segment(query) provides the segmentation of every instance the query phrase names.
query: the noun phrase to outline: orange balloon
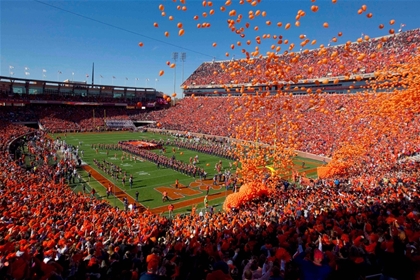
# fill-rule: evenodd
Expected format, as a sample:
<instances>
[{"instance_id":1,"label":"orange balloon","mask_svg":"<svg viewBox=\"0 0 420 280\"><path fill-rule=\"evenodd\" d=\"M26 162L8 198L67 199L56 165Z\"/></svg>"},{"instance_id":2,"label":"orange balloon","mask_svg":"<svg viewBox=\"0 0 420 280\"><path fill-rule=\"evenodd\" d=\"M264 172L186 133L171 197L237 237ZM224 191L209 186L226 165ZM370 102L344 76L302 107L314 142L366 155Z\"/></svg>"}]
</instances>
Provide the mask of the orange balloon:
<instances>
[{"instance_id":1,"label":"orange balloon","mask_svg":"<svg viewBox=\"0 0 420 280\"><path fill-rule=\"evenodd\" d=\"M184 34L184 29L180 29L178 33L180 35L178 36L183 36Z\"/></svg>"},{"instance_id":2,"label":"orange balloon","mask_svg":"<svg viewBox=\"0 0 420 280\"><path fill-rule=\"evenodd\" d=\"M342 36L342 32L338 32L338 36L341 37Z\"/></svg>"},{"instance_id":3,"label":"orange balloon","mask_svg":"<svg viewBox=\"0 0 420 280\"><path fill-rule=\"evenodd\" d=\"M291 25L289 24L291 23L287 23L285 26L285 29L289 29Z\"/></svg>"},{"instance_id":4,"label":"orange balloon","mask_svg":"<svg viewBox=\"0 0 420 280\"><path fill-rule=\"evenodd\" d=\"M394 34L395 33L394 29L390 29L389 32L389 34Z\"/></svg>"},{"instance_id":5,"label":"orange balloon","mask_svg":"<svg viewBox=\"0 0 420 280\"><path fill-rule=\"evenodd\" d=\"M214 42L212 45L214 47L218 46L216 45L218 44Z\"/></svg>"},{"instance_id":6,"label":"orange balloon","mask_svg":"<svg viewBox=\"0 0 420 280\"><path fill-rule=\"evenodd\" d=\"M173 21L171 20L173 20L173 16L169 16L169 18L168 16L169 20Z\"/></svg>"},{"instance_id":7,"label":"orange balloon","mask_svg":"<svg viewBox=\"0 0 420 280\"><path fill-rule=\"evenodd\" d=\"M199 17L196 15L192 18L195 20L198 20Z\"/></svg>"},{"instance_id":8,"label":"orange balloon","mask_svg":"<svg viewBox=\"0 0 420 280\"><path fill-rule=\"evenodd\" d=\"M165 31L167 32L164 33L166 37L169 37L169 32Z\"/></svg>"},{"instance_id":9,"label":"orange balloon","mask_svg":"<svg viewBox=\"0 0 420 280\"><path fill-rule=\"evenodd\" d=\"M362 8L361 10L360 8L358 11L358 14L362 14L363 12Z\"/></svg>"},{"instance_id":10,"label":"orange balloon","mask_svg":"<svg viewBox=\"0 0 420 280\"><path fill-rule=\"evenodd\" d=\"M164 18L166 16L166 12L163 11L161 14Z\"/></svg>"},{"instance_id":11,"label":"orange balloon","mask_svg":"<svg viewBox=\"0 0 420 280\"><path fill-rule=\"evenodd\" d=\"M332 3L335 4L337 3L337 0L332 0Z\"/></svg>"},{"instance_id":12,"label":"orange balloon","mask_svg":"<svg viewBox=\"0 0 420 280\"><path fill-rule=\"evenodd\" d=\"M183 24L181 22L177 24L178 29L179 28L182 28L183 26Z\"/></svg>"},{"instance_id":13,"label":"orange balloon","mask_svg":"<svg viewBox=\"0 0 420 280\"><path fill-rule=\"evenodd\" d=\"M161 70L160 69L159 76L161 76L165 73L163 72L165 71Z\"/></svg>"},{"instance_id":14,"label":"orange balloon","mask_svg":"<svg viewBox=\"0 0 420 280\"><path fill-rule=\"evenodd\" d=\"M176 66L175 62L174 64L173 62L172 65L171 63L169 67L171 68L175 68Z\"/></svg>"},{"instance_id":15,"label":"orange balloon","mask_svg":"<svg viewBox=\"0 0 420 280\"><path fill-rule=\"evenodd\" d=\"M319 9L319 7L315 5L312 5L311 8L312 13L313 12L317 12Z\"/></svg>"},{"instance_id":16,"label":"orange balloon","mask_svg":"<svg viewBox=\"0 0 420 280\"><path fill-rule=\"evenodd\" d=\"M178 94L174 93L173 92L172 97L176 97L176 95Z\"/></svg>"},{"instance_id":17,"label":"orange balloon","mask_svg":"<svg viewBox=\"0 0 420 280\"><path fill-rule=\"evenodd\" d=\"M367 6L366 5L362 5L361 9L364 11L368 10L367 9Z\"/></svg>"},{"instance_id":18,"label":"orange balloon","mask_svg":"<svg viewBox=\"0 0 420 280\"><path fill-rule=\"evenodd\" d=\"M278 22L277 25L279 27L283 26L282 25L282 22Z\"/></svg>"},{"instance_id":19,"label":"orange balloon","mask_svg":"<svg viewBox=\"0 0 420 280\"><path fill-rule=\"evenodd\" d=\"M328 28L329 26L329 25L326 21L323 25L324 28Z\"/></svg>"},{"instance_id":20,"label":"orange balloon","mask_svg":"<svg viewBox=\"0 0 420 280\"><path fill-rule=\"evenodd\" d=\"M384 24L380 24L379 27L379 29L383 29L384 28Z\"/></svg>"},{"instance_id":21,"label":"orange balloon","mask_svg":"<svg viewBox=\"0 0 420 280\"><path fill-rule=\"evenodd\" d=\"M143 42L140 42L138 43L139 47L143 47L144 46Z\"/></svg>"},{"instance_id":22,"label":"orange balloon","mask_svg":"<svg viewBox=\"0 0 420 280\"><path fill-rule=\"evenodd\" d=\"M395 22L395 20L391 19L393 20L390 20L389 24L390 22L390 25L393 25Z\"/></svg>"},{"instance_id":23,"label":"orange balloon","mask_svg":"<svg viewBox=\"0 0 420 280\"><path fill-rule=\"evenodd\" d=\"M153 27L158 27L158 23L155 22L153 25L155 26Z\"/></svg>"},{"instance_id":24,"label":"orange balloon","mask_svg":"<svg viewBox=\"0 0 420 280\"><path fill-rule=\"evenodd\" d=\"M164 10L164 5L160 4L159 6L159 10L162 11Z\"/></svg>"},{"instance_id":25,"label":"orange balloon","mask_svg":"<svg viewBox=\"0 0 420 280\"><path fill-rule=\"evenodd\" d=\"M368 13L366 16L369 18L372 18L373 14L372 13Z\"/></svg>"},{"instance_id":26,"label":"orange balloon","mask_svg":"<svg viewBox=\"0 0 420 280\"><path fill-rule=\"evenodd\" d=\"M186 11L187 9L186 5L185 7L184 5L182 8L183 11Z\"/></svg>"}]
</instances>

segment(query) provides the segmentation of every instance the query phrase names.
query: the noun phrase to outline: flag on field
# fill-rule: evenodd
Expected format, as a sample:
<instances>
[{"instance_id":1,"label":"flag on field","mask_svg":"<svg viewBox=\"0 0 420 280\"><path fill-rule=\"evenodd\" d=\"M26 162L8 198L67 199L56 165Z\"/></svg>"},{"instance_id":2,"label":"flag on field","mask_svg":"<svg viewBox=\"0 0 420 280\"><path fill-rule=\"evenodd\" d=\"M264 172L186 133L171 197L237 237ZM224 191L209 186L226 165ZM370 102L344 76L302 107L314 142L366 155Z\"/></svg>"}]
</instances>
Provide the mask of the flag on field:
<instances>
[{"instance_id":1,"label":"flag on field","mask_svg":"<svg viewBox=\"0 0 420 280\"><path fill-rule=\"evenodd\" d=\"M60 71L57 72L60 74L62 74L62 72Z\"/></svg>"},{"instance_id":2,"label":"flag on field","mask_svg":"<svg viewBox=\"0 0 420 280\"><path fill-rule=\"evenodd\" d=\"M102 74L101 76L100 74L100 78L103 78Z\"/></svg>"},{"instance_id":3,"label":"flag on field","mask_svg":"<svg viewBox=\"0 0 420 280\"><path fill-rule=\"evenodd\" d=\"M113 76L111 77L114 79L117 77Z\"/></svg>"}]
</instances>

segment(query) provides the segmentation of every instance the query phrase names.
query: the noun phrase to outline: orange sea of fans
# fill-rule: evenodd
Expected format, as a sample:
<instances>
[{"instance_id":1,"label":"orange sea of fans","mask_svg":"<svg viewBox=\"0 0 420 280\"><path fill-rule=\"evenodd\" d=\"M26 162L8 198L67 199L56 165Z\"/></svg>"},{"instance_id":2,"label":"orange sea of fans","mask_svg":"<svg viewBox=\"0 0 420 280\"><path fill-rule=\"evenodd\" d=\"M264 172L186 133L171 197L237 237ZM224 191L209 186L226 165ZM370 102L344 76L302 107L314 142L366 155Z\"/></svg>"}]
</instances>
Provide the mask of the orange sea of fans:
<instances>
[{"instance_id":1,"label":"orange sea of fans","mask_svg":"<svg viewBox=\"0 0 420 280\"><path fill-rule=\"evenodd\" d=\"M1 158L0 167L0 279L139 279L143 273L160 276L152 279L306 279L307 275L318 275L320 279L363 279L370 275L377 275L378 279L420 279L420 208L419 161L414 159L420 154L420 112L415 112L397 128L400 133L384 137L373 153L347 176L315 180L303 188L285 182L277 187L273 195L254 199L228 212L214 213L193 211L187 215L178 215L171 219L147 212L123 211L83 193L75 193L61 180L54 179L55 173L64 174L77 164L71 160L61 160L57 166L46 165L45 160L56 152L53 140L43 133L11 122L37 120L49 131L93 131L99 124L104 125L105 108L97 108L93 117L91 108L33 105L22 108L0 110L0 137ZM352 139L355 127L364 123L358 118L348 118L344 124L340 111L357 112L363 100L349 95L326 95L316 101L309 95L292 97L288 96L272 98L268 111L281 113L272 117L291 119L298 124L299 139L295 149L331 157L344 139ZM162 128L224 136L233 136L233 126L240 126L239 120L245 117L246 100L235 98L185 98L175 106L167 110L131 114L122 109L106 109L106 118L156 120ZM27 133L33 133L25 138L30 148L25 156L35 162L37 168L28 170L21 167L22 158L15 160L7 148L10 141ZM215 66L203 65L211 70L198 69L188 81L205 85ZM399 41L385 41L392 55L402 55L412 52L412 43L399 49ZM366 71L374 71L387 60L377 54ZM405 43L418 39L418 31L406 32ZM343 61L346 69L358 67L350 62ZM324 75L327 68L321 65L317 75ZM363 43L361 47L376 50L376 46ZM321 103L323 111L313 109ZM287 105L298 110L283 110Z\"/></svg>"}]
</instances>

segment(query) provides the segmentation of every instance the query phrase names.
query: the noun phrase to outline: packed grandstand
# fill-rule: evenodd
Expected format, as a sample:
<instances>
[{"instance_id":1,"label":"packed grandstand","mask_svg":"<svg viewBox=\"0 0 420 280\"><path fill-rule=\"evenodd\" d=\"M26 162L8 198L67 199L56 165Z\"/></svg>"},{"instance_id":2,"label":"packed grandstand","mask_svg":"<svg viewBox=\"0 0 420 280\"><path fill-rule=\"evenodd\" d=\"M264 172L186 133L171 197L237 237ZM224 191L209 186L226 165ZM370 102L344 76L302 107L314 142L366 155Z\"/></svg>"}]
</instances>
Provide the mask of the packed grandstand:
<instances>
[{"instance_id":1,"label":"packed grandstand","mask_svg":"<svg viewBox=\"0 0 420 280\"><path fill-rule=\"evenodd\" d=\"M418 84L418 76L393 72L398 81L389 78L375 83L376 72L395 65L408 63L413 71L418 75L420 30L412 30L392 36L276 57L278 63L284 65L281 81L274 82L265 64L273 62L264 58L219 62L204 62L184 83L185 98L162 108L139 108L137 99L115 100L98 96L64 96L59 93L33 95L13 92L13 86L2 88L0 118L1 181L0 190L0 279L138 279L144 271L160 274L162 279L420 279L420 192L419 188L420 120L419 99L413 98L408 106L403 102L394 108L387 108L396 88L411 88L410 79ZM133 122L148 121L146 128L229 137L243 136L249 140L263 138L263 131L256 130L245 133L236 130L249 117L247 109L258 92L267 92L264 109L251 112L256 120L271 116L293 125L294 149L334 159L337 155L343 155L339 172L309 182L307 186L299 189L293 182L279 185L267 195L255 197L223 212L198 214L178 215L171 219L146 211L125 211L86 195L75 193L56 174L65 174L75 163L70 158L55 167L42 163L44 158L55 153L54 141L47 136L51 132L82 132L133 128ZM376 86L384 91L381 97L390 99L370 99L368 93L360 95L354 91L373 91ZM24 169L26 156L39 163L36 169ZM350 147L357 151L362 147L368 150L353 157L343 149ZM20 145L27 145L29 153L21 155L14 153ZM293 131L278 128L276 139L286 138L285 134ZM86 103L82 105L49 103L62 100ZM91 103L115 102L126 106L91 105ZM24 123L37 123L36 128L30 128ZM392 82L393 86L380 88L383 84ZM375 110L388 115L374 115ZM341 87L334 92L337 83Z\"/></svg>"}]
</instances>

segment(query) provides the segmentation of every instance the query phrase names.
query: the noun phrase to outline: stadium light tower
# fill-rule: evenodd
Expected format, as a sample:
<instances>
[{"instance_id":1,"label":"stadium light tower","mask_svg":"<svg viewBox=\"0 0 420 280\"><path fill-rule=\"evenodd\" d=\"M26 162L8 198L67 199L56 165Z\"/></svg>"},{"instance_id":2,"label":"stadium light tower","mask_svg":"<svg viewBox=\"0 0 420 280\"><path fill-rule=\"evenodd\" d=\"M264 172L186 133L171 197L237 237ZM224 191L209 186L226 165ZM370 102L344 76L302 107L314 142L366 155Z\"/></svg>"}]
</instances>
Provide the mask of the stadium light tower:
<instances>
[{"instance_id":1,"label":"stadium light tower","mask_svg":"<svg viewBox=\"0 0 420 280\"><path fill-rule=\"evenodd\" d=\"M173 93L176 93L176 62L178 58L178 52L173 52L172 55L172 59L173 59L175 64L174 71L174 89Z\"/></svg>"},{"instance_id":2,"label":"stadium light tower","mask_svg":"<svg viewBox=\"0 0 420 280\"><path fill-rule=\"evenodd\" d=\"M186 60L186 53L184 52L182 53L181 53L182 69L182 79L181 81L183 84L184 80L184 63Z\"/></svg>"}]
</instances>

